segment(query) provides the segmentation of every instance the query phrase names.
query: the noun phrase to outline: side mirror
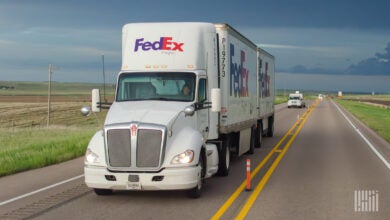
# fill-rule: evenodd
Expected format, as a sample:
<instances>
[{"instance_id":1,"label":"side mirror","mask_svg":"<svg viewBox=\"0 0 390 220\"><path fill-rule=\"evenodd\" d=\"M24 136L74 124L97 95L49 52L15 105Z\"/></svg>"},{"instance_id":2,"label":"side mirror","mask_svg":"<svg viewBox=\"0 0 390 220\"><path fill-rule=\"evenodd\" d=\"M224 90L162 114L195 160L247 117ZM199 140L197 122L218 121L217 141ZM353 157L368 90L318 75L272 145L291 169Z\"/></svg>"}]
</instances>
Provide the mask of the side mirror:
<instances>
[{"instance_id":1,"label":"side mirror","mask_svg":"<svg viewBox=\"0 0 390 220\"><path fill-rule=\"evenodd\" d=\"M84 116L89 116L91 112L91 108L88 106L83 106L80 111L82 112L80 113Z\"/></svg>"},{"instance_id":2,"label":"side mirror","mask_svg":"<svg viewBox=\"0 0 390 220\"><path fill-rule=\"evenodd\" d=\"M195 110L194 106L187 106L184 110L185 116L190 116L194 115Z\"/></svg>"},{"instance_id":3,"label":"side mirror","mask_svg":"<svg viewBox=\"0 0 390 220\"><path fill-rule=\"evenodd\" d=\"M212 103L211 111L214 112L220 112L221 110L221 90L218 88L212 88L211 91L211 105Z\"/></svg>"}]
</instances>

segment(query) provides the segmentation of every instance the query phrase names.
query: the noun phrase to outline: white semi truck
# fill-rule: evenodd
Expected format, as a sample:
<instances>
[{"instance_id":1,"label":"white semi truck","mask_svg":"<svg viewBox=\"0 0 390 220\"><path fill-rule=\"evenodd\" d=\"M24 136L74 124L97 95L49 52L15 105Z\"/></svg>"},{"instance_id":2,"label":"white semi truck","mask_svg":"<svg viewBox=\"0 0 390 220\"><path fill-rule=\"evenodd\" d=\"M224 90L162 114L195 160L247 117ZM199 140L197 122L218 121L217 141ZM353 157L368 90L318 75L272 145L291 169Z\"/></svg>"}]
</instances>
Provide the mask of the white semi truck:
<instances>
[{"instance_id":1,"label":"white semi truck","mask_svg":"<svg viewBox=\"0 0 390 220\"><path fill-rule=\"evenodd\" d=\"M274 102L275 88L274 57L260 48L227 24L220 24L184 22L182 23L133 23L124 25L122 36L122 67L117 79L115 99L108 112L103 128L94 135L87 148L85 158L85 183L99 195L111 194L115 190L188 190L189 197L200 197L204 179L216 174L224 176L228 175L231 155L241 155L245 153L253 153L255 147L260 147L262 136L273 136L274 126Z\"/></svg>"},{"instance_id":2,"label":"white semi truck","mask_svg":"<svg viewBox=\"0 0 390 220\"><path fill-rule=\"evenodd\" d=\"M288 108L294 107L298 107L301 108L306 107L306 104L303 97L303 94L298 91L294 92L296 93L290 93L289 96L288 102L287 104Z\"/></svg>"}]
</instances>

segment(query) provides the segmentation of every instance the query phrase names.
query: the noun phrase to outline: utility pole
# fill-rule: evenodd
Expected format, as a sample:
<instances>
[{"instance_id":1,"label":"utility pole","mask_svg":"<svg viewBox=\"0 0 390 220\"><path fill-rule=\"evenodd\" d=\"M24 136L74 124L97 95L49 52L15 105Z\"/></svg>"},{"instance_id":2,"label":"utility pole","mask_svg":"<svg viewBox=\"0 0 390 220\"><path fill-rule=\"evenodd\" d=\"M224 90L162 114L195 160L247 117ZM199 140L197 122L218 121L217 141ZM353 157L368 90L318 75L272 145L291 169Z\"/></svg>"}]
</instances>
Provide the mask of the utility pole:
<instances>
[{"instance_id":1,"label":"utility pole","mask_svg":"<svg viewBox=\"0 0 390 220\"><path fill-rule=\"evenodd\" d=\"M105 103L106 101L107 103L106 97L106 93L105 78L105 73L104 58L104 54L102 54L102 64L103 80L103 84L104 98L103 97Z\"/></svg>"},{"instance_id":2,"label":"utility pole","mask_svg":"<svg viewBox=\"0 0 390 220\"><path fill-rule=\"evenodd\" d=\"M52 64L49 64L49 73L48 90L48 105L47 109L48 107L47 114L47 126L48 128L50 124L50 120L51 104L51 83L52 79L53 69L58 69L58 67L56 67L54 68Z\"/></svg>"},{"instance_id":3,"label":"utility pole","mask_svg":"<svg viewBox=\"0 0 390 220\"><path fill-rule=\"evenodd\" d=\"M52 70L52 64L49 64L49 74L48 89L48 103L47 118L47 127L49 127L50 123L50 109L51 101L50 103L51 93L51 86Z\"/></svg>"}]
</instances>

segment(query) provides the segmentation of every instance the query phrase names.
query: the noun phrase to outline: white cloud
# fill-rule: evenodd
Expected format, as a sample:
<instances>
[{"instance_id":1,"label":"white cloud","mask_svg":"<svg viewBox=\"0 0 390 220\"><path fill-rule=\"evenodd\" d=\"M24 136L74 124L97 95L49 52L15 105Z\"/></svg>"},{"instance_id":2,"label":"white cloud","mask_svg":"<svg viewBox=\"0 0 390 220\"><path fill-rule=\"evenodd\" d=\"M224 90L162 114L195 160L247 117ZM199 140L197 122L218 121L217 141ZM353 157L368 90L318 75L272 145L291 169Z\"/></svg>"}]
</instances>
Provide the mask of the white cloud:
<instances>
[{"instance_id":1,"label":"white cloud","mask_svg":"<svg viewBox=\"0 0 390 220\"><path fill-rule=\"evenodd\" d=\"M9 45L13 44L15 42L12 41L0 39L0 46Z\"/></svg>"},{"instance_id":2,"label":"white cloud","mask_svg":"<svg viewBox=\"0 0 390 220\"><path fill-rule=\"evenodd\" d=\"M68 50L77 54L79 54L91 56L102 55L102 54L116 57L121 55L120 52L107 50L102 50L97 48L89 47L70 47L64 48L62 48Z\"/></svg>"},{"instance_id":3,"label":"white cloud","mask_svg":"<svg viewBox=\"0 0 390 220\"><path fill-rule=\"evenodd\" d=\"M119 59L121 55L120 44L121 44L120 37L120 30L100 29L70 28L57 27L53 28L45 27L29 27L10 33L4 34L0 40L0 59L7 60L27 60L31 61L38 60L57 60L63 62L70 62L86 60L86 61L95 59L103 54Z\"/></svg>"},{"instance_id":4,"label":"white cloud","mask_svg":"<svg viewBox=\"0 0 390 220\"><path fill-rule=\"evenodd\" d=\"M339 47L335 48L336 47L330 47L312 46L301 46L291 45L273 44L259 44L258 46L266 48L284 49L293 50L302 50L320 52L330 52L334 50L339 50Z\"/></svg>"}]
</instances>

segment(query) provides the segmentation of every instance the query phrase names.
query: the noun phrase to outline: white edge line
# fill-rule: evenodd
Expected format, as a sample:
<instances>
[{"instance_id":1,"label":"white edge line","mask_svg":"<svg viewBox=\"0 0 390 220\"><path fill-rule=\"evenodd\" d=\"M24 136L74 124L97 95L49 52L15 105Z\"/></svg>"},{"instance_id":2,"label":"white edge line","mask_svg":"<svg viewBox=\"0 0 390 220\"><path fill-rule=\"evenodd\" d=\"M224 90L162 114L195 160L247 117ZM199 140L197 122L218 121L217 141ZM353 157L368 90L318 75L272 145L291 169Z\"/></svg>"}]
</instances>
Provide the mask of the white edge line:
<instances>
[{"instance_id":1,"label":"white edge line","mask_svg":"<svg viewBox=\"0 0 390 220\"><path fill-rule=\"evenodd\" d=\"M390 169L390 163L379 153L375 147L361 132L351 121L342 111L334 101L331 102L336 106L336 107L338 110L349 123L362 138L368 145L371 149L384 164L388 169L389 171Z\"/></svg>"},{"instance_id":2,"label":"white edge line","mask_svg":"<svg viewBox=\"0 0 390 220\"><path fill-rule=\"evenodd\" d=\"M60 182L44 187L29 193L24 194L2 202L0 202L0 206L2 206L4 205L15 201L21 199L35 194L41 192L55 187L69 182L80 178L84 176L83 174Z\"/></svg>"}]
</instances>

